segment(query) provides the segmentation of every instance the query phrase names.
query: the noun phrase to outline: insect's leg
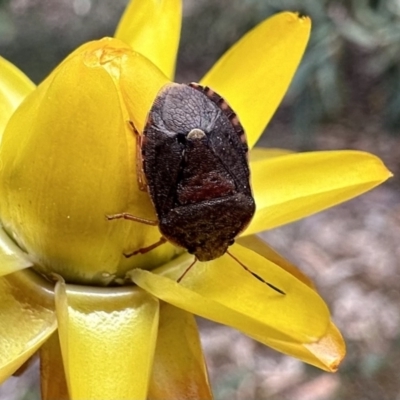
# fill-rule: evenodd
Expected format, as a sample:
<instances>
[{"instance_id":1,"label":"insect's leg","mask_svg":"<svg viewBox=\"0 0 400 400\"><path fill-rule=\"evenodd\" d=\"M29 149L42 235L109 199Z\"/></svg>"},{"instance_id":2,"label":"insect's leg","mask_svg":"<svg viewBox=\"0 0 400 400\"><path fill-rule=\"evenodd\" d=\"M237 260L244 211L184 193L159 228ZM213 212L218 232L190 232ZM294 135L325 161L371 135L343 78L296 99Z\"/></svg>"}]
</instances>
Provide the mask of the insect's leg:
<instances>
[{"instance_id":1,"label":"insect's leg","mask_svg":"<svg viewBox=\"0 0 400 400\"><path fill-rule=\"evenodd\" d=\"M285 295L285 292L284 292L280 289L270 283L266 281L261 277L257 274L252 271L241 262L234 256L228 251L227 250L227 254L232 258L248 272L252 275L257 279L265 284L277 292L281 294Z\"/></svg>"},{"instance_id":2,"label":"insect's leg","mask_svg":"<svg viewBox=\"0 0 400 400\"><path fill-rule=\"evenodd\" d=\"M120 219L124 219L133 221L145 224L147 225L156 226L158 225L158 221L155 221L135 216L131 214L127 213L120 213L116 214L110 215L105 215L108 220Z\"/></svg>"},{"instance_id":3,"label":"insect's leg","mask_svg":"<svg viewBox=\"0 0 400 400\"><path fill-rule=\"evenodd\" d=\"M197 258L194 259L194 260L189 266L178 279L177 282L178 283L180 283L183 278L195 264L197 262Z\"/></svg>"},{"instance_id":4,"label":"insect's leg","mask_svg":"<svg viewBox=\"0 0 400 400\"><path fill-rule=\"evenodd\" d=\"M120 219L124 219L133 221L141 223L148 225L154 226L158 225L158 221L149 220L144 218L138 217L128 213L118 213L120 214L108 215L105 217L109 220ZM147 247L142 248L135 251L131 253L124 253L124 256L128 258L137 254L144 254L163 244L167 242L167 238L161 237L159 241Z\"/></svg>"},{"instance_id":5,"label":"insect's leg","mask_svg":"<svg viewBox=\"0 0 400 400\"><path fill-rule=\"evenodd\" d=\"M144 174L143 167L142 150L142 137L136 128L132 120L128 121L130 126L131 127L136 139L136 166L138 185L140 190L143 191L147 191L147 187L146 180Z\"/></svg>"},{"instance_id":6,"label":"insect's leg","mask_svg":"<svg viewBox=\"0 0 400 400\"><path fill-rule=\"evenodd\" d=\"M168 240L163 237L161 237L160 240L153 244L147 247L141 248L131 253L124 253L124 256L127 258L139 254L144 254L167 242L167 241Z\"/></svg>"}]
</instances>

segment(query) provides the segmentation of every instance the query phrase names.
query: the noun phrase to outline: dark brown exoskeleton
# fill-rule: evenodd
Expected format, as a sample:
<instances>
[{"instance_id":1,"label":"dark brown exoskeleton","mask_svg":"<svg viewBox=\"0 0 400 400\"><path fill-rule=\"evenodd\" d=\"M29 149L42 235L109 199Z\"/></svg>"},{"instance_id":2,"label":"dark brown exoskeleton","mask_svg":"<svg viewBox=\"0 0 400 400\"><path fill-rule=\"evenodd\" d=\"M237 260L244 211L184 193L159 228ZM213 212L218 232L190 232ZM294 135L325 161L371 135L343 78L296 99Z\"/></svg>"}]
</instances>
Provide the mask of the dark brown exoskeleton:
<instances>
[{"instance_id":1,"label":"dark brown exoskeleton","mask_svg":"<svg viewBox=\"0 0 400 400\"><path fill-rule=\"evenodd\" d=\"M167 240L186 249L200 261L209 261L222 256L234 242L235 238L250 222L255 212L255 203L252 193L249 179L248 148L245 134L237 116L224 99L209 88L195 83L188 84L170 84L161 89L151 109L142 136L134 128L139 144L139 157L142 161L142 170L143 176L139 177L139 185L149 193L155 208L158 219L157 224L162 235L161 240L149 247L135 251L127 256L149 251ZM146 223L150 222L129 214L123 213L107 217L110 219L123 218ZM259 276L248 270L243 264L238 262L261 281Z\"/></svg>"}]
</instances>

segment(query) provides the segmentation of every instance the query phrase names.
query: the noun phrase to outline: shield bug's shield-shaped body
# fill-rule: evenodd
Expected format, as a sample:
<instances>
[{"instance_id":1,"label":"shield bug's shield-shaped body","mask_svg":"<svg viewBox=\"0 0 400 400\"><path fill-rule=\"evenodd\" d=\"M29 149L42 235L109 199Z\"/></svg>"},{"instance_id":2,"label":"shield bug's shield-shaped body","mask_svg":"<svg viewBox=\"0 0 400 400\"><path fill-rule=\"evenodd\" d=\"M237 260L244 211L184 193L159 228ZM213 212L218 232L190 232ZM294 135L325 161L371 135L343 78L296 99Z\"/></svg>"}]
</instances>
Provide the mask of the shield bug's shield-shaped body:
<instances>
[{"instance_id":1,"label":"shield bug's shield-shaped body","mask_svg":"<svg viewBox=\"0 0 400 400\"><path fill-rule=\"evenodd\" d=\"M163 237L175 244L185 248L200 261L208 261L222 256L233 243L235 238L250 222L255 212L255 204L252 194L249 179L249 169L247 156L248 148L244 131L236 115L223 98L208 88L193 83L188 85L182 84L171 84L164 87L158 95L150 111L141 141L141 149L143 164L143 171L149 192L158 217L158 225Z\"/></svg>"}]
</instances>

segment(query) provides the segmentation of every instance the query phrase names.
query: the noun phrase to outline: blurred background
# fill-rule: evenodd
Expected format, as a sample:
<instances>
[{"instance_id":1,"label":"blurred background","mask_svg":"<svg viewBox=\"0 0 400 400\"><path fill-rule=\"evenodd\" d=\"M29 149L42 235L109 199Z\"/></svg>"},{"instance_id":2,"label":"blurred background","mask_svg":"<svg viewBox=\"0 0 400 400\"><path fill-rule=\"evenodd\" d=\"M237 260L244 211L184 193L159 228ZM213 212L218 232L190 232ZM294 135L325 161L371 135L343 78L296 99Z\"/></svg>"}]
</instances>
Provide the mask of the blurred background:
<instances>
[{"instance_id":1,"label":"blurred background","mask_svg":"<svg viewBox=\"0 0 400 400\"><path fill-rule=\"evenodd\" d=\"M319 290L330 306L335 321L345 337L348 348L347 356L338 373L329 374L277 353L233 330L207 321L199 320L212 383L216 399L329 400L400 400L400 196L398 175L400 147L400 0L184 0L184 16L176 82L198 81L221 54L246 32L268 16L282 10L293 10L312 17L313 25L311 41L300 68L285 99L259 143L263 146L288 148L299 151L322 149L356 149L369 151L381 157L395 175L388 183L355 200L297 223L264 233L262 237L314 279ZM0 0L0 54L22 69L35 83L39 83L67 54L85 41L112 35L126 4L125 0ZM0 387L0 400L39 400L37 360L19 377L13 377Z\"/></svg>"}]
</instances>

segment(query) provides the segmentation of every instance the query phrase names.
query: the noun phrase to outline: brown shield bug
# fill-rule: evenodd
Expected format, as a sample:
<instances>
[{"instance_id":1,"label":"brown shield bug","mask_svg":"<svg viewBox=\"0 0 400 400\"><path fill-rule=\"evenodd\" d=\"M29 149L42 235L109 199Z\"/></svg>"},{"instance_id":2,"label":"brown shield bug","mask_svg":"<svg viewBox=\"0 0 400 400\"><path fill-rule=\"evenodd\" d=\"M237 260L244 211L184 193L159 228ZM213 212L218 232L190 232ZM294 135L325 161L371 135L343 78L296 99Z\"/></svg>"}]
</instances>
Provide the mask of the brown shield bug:
<instances>
[{"instance_id":1,"label":"brown shield bug","mask_svg":"<svg viewBox=\"0 0 400 400\"><path fill-rule=\"evenodd\" d=\"M140 189L148 190L159 221L150 221L125 213L108 216L108 219L123 218L158 226L163 237L157 243L126 255L130 256L147 252L168 241L186 249L200 261L207 261L215 259L226 253L229 246L233 244L236 237L250 222L255 212L255 202L252 195L249 177L248 148L244 131L235 113L223 98L209 88L195 83L189 84L169 84L163 87L157 96L151 109L142 135L133 126L138 142L138 169L141 173L138 178ZM281 293L284 293L251 271L228 252L243 267L257 278ZM179 279L191 268L192 264Z\"/></svg>"}]
</instances>

